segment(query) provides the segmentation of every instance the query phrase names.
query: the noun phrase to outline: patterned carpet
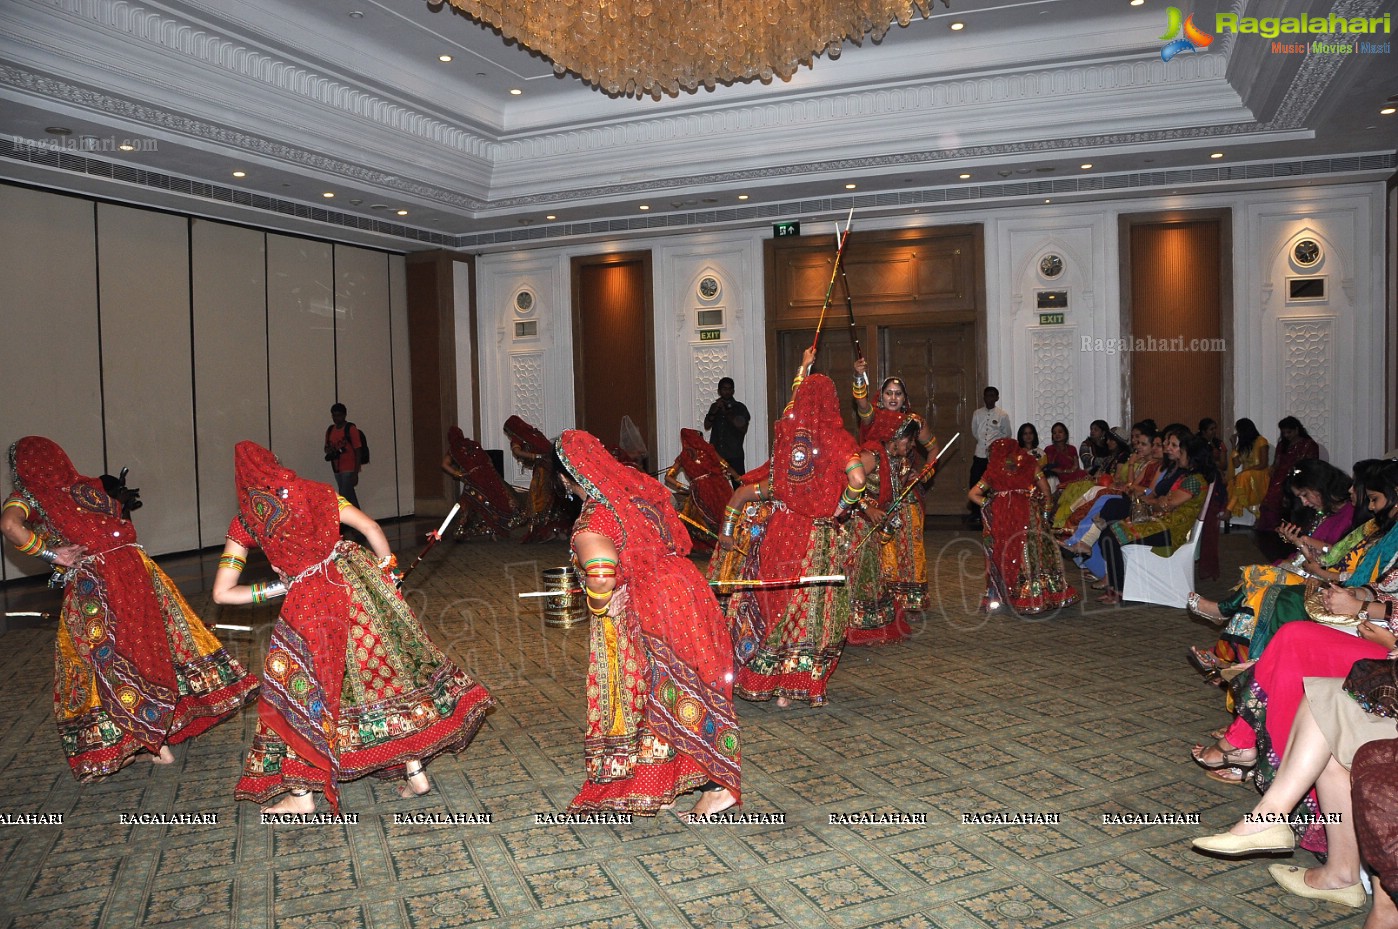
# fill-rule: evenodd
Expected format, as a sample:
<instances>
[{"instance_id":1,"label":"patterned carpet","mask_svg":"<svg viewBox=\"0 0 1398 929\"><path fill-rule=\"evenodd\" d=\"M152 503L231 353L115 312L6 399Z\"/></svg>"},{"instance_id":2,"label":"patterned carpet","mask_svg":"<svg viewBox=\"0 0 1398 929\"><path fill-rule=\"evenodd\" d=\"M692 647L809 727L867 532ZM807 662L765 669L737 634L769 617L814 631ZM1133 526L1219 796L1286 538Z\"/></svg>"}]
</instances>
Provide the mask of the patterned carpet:
<instances>
[{"instance_id":1,"label":"patterned carpet","mask_svg":"<svg viewBox=\"0 0 1398 929\"><path fill-rule=\"evenodd\" d=\"M565 563L564 547L472 542L440 545L409 585L433 635L490 688L500 704L467 752L431 764L432 794L403 801L383 782L367 780L345 786L344 810L359 814L358 824L263 826L254 806L230 796L253 725L252 712L176 749L177 764L161 768L137 762L100 785L78 786L63 763L51 715L52 625L13 629L0 636L0 765L7 788L3 814L63 813L63 825L0 825L0 927L62 929L199 926L247 929L447 929L451 927L674 927L775 927L1041 929L1045 927L1302 927L1359 926L1362 913L1285 895L1270 882L1263 860L1227 862L1192 853L1187 837L1224 828L1251 806L1253 792L1210 782L1188 759L1188 744L1225 720L1219 692L1204 685L1181 657L1185 646L1209 641L1208 630L1178 610L1083 607L1038 623L975 614L983 570L978 546L968 535L936 530L927 534L935 575L933 605L907 645L846 652L823 710L742 704L745 812L784 814L785 823L684 825L670 815L619 826L534 824L535 814L561 811L580 783L586 630L544 628L537 607L517 608L516 591L538 589L542 569ZM213 609L204 593L212 558L172 560L168 566L206 620L257 625L257 633L227 641L253 667L275 608ZM121 813L217 813L214 825L122 825ZM1202 826L1103 824L1103 814L1199 814ZM872 812L925 813L926 824L831 824L832 815ZM444 825L404 821L410 813L491 814L492 824ZM1224 579L1254 552L1244 536L1223 539ZM29 588L6 597L10 609L54 608L55 596ZM1029 813L1038 823L963 822Z\"/></svg>"}]
</instances>

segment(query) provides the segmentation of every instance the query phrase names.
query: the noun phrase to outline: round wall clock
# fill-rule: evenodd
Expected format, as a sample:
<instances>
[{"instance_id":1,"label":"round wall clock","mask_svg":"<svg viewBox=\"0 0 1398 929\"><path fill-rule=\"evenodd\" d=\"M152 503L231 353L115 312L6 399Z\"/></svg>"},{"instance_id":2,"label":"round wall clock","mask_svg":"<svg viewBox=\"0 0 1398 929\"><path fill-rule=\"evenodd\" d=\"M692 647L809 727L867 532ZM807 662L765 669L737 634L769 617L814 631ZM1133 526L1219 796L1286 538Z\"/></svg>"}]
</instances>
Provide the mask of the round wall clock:
<instances>
[{"instance_id":1,"label":"round wall clock","mask_svg":"<svg viewBox=\"0 0 1398 929\"><path fill-rule=\"evenodd\" d=\"M1303 267L1309 267L1318 263L1322 254L1321 245L1314 240L1307 238L1297 242L1293 249L1293 257L1296 263Z\"/></svg>"},{"instance_id":2,"label":"round wall clock","mask_svg":"<svg viewBox=\"0 0 1398 929\"><path fill-rule=\"evenodd\" d=\"M706 276L699 281L698 292L701 298L705 300L712 300L718 295L720 288L718 280L712 276Z\"/></svg>"},{"instance_id":3,"label":"round wall clock","mask_svg":"<svg viewBox=\"0 0 1398 929\"><path fill-rule=\"evenodd\" d=\"M1064 262L1061 256L1051 253L1043 256L1039 264L1039 270L1042 276L1046 278L1051 279L1058 277L1064 271Z\"/></svg>"},{"instance_id":4,"label":"round wall clock","mask_svg":"<svg viewBox=\"0 0 1398 929\"><path fill-rule=\"evenodd\" d=\"M527 289L521 289L515 296L514 303L517 311L523 314L531 311L534 305L534 295Z\"/></svg>"}]
</instances>

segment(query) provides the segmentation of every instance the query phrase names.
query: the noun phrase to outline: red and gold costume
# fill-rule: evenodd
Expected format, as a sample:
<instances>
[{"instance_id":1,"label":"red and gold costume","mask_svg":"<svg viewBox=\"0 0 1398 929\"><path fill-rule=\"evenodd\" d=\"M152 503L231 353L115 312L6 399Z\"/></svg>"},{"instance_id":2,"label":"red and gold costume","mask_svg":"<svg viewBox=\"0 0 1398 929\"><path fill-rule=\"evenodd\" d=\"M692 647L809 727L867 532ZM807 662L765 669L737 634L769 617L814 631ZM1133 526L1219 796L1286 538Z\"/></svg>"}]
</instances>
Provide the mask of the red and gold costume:
<instances>
[{"instance_id":1,"label":"red and gold costume","mask_svg":"<svg viewBox=\"0 0 1398 929\"><path fill-rule=\"evenodd\" d=\"M739 796L740 744L732 697L734 650L720 609L706 582L688 558L690 542L665 487L650 476L618 463L597 439L586 432L568 431L557 442L559 458L587 496L573 533L595 533L609 539L617 553L614 591L603 615L592 615L585 746L586 782L569 806L569 811L614 810L651 815L680 795L713 782Z\"/></svg>"},{"instance_id":2,"label":"red and gold costume","mask_svg":"<svg viewBox=\"0 0 1398 929\"><path fill-rule=\"evenodd\" d=\"M490 458L477 441L466 436L459 427L453 426L447 436L450 457L457 470L461 472L462 492L458 502L466 513L457 531L458 536L470 533L506 536L516 523L517 507L514 495L496 470Z\"/></svg>"},{"instance_id":3,"label":"red and gold costume","mask_svg":"<svg viewBox=\"0 0 1398 929\"><path fill-rule=\"evenodd\" d=\"M675 480L677 472L683 472L688 484L688 491L681 515L698 526L691 525L691 529L703 529L692 534L695 549L705 552L710 551L723 519L724 510L732 493L732 486L728 478L729 469L712 445L704 439L702 433L691 429L681 429L682 450L666 473L667 482ZM708 530L707 536L702 530Z\"/></svg>"},{"instance_id":4,"label":"red and gold costume","mask_svg":"<svg viewBox=\"0 0 1398 929\"><path fill-rule=\"evenodd\" d=\"M363 547L340 539L339 498L331 486L303 479L280 464L271 452L251 442L240 442L234 451L239 508L227 538L245 548L261 547L271 565L291 580L265 659L257 728L236 793L237 798L263 802L291 789L321 790L338 811L337 783L372 774L390 780L404 777L404 763L466 748L493 702L487 691L441 653L428 637L390 578Z\"/></svg>"},{"instance_id":5,"label":"red and gold costume","mask_svg":"<svg viewBox=\"0 0 1398 929\"><path fill-rule=\"evenodd\" d=\"M171 580L140 548L132 523L122 518L119 504L104 492L100 479L79 475L62 449L49 439L31 436L20 440L9 450L14 490L5 507L18 506L47 545L81 544L86 550L79 562L67 571L56 647L55 710L61 741L75 778L88 782L116 772L141 751L153 752L196 736L234 713L257 689L257 682L228 653L191 610Z\"/></svg>"},{"instance_id":6,"label":"red and gold costume","mask_svg":"<svg viewBox=\"0 0 1398 929\"><path fill-rule=\"evenodd\" d=\"M552 463L552 444L542 432L518 416L512 415L505 421L503 429L511 444L511 451L515 458L532 471L529 493L528 529L522 543L545 542L568 533L570 520L562 508L562 502L554 486Z\"/></svg>"},{"instance_id":7,"label":"red and gold costume","mask_svg":"<svg viewBox=\"0 0 1398 929\"><path fill-rule=\"evenodd\" d=\"M988 500L983 512L984 539L987 561L987 592L983 607L994 601L1004 602L1020 615L1031 615L1064 607L1079 601L1079 592L1065 580L1061 554L1050 533L1048 519L1044 511L1047 502L1038 485L1040 473L1037 459L1013 438L1001 438L990 444L988 466L979 483Z\"/></svg>"},{"instance_id":8,"label":"red and gold costume","mask_svg":"<svg viewBox=\"0 0 1398 929\"><path fill-rule=\"evenodd\" d=\"M835 387L827 376L812 373L801 381L774 429L773 457L762 467L744 476L743 484L758 483L775 505L765 523L749 541L741 576L753 580L842 573L844 548L835 516L847 483L847 467L859 460L855 441L843 427ZM775 696L804 700L815 706L824 704L827 683L841 656L849 615L849 591L845 585L739 589L729 599L728 614L743 663L735 690L745 699L763 701Z\"/></svg>"},{"instance_id":9,"label":"red and gold costume","mask_svg":"<svg viewBox=\"0 0 1398 929\"><path fill-rule=\"evenodd\" d=\"M880 509L885 509L902 494L904 500L890 516L882 539L859 548L860 553L871 546L876 550L883 591L891 600L891 611L854 608L846 643L857 646L889 644L907 639L912 634L904 614L909 610L921 610L925 603L928 581L924 539L925 515L923 496L918 488L903 496L909 482L915 481L918 471L910 458L889 455L886 448L897 432L906 426L912 414L875 406L868 417L860 417L861 448L873 452L879 461L876 478ZM868 530L855 524L859 533Z\"/></svg>"}]
</instances>

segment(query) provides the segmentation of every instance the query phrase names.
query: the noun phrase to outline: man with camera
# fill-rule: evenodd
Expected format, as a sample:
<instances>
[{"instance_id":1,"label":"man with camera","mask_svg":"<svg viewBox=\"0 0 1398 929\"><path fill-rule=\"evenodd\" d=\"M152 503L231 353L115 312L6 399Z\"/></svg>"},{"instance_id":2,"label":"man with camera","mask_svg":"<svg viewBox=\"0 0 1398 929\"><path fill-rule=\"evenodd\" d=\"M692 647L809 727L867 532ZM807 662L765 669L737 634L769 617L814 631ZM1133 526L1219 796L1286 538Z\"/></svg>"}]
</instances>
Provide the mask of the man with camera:
<instances>
[{"instance_id":1,"label":"man with camera","mask_svg":"<svg viewBox=\"0 0 1398 929\"><path fill-rule=\"evenodd\" d=\"M359 506L355 489L362 464L364 439L357 426L347 420L347 409L344 404L337 402L331 406L332 425L327 429L325 436L325 460L331 463L338 493L354 506Z\"/></svg>"},{"instance_id":2,"label":"man with camera","mask_svg":"<svg viewBox=\"0 0 1398 929\"><path fill-rule=\"evenodd\" d=\"M749 409L742 403L733 399L735 385L732 378L724 377L717 384L718 398L714 401L705 417L704 428L710 431L710 443L723 459L740 475L746 471L744 459L743 441L750 421Z\"/></svg>"}]
</instances>

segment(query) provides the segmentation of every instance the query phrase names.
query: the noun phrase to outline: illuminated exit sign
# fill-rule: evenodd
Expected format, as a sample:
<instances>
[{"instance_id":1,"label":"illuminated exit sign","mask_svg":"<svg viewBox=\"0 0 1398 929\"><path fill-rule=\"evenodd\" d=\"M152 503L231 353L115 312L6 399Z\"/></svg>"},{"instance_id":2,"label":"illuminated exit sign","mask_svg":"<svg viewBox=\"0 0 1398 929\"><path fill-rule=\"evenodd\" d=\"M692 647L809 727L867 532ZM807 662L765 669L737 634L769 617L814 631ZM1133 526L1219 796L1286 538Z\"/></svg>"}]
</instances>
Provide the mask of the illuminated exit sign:
<instances>
[{"instance_id":1,"label":"illuminated exit sign","mask_svg":"<svg viewBox=\"0 0 1398 929\"><path fill-rule=\"evenodd\" d=\"M799 236L800 232L800 225L799 221L787 221L773 224L773 235L778 238L792 236Z\"/></svg>"}]
</instances>

